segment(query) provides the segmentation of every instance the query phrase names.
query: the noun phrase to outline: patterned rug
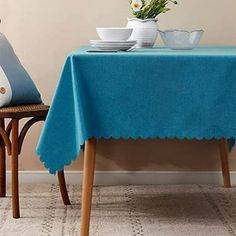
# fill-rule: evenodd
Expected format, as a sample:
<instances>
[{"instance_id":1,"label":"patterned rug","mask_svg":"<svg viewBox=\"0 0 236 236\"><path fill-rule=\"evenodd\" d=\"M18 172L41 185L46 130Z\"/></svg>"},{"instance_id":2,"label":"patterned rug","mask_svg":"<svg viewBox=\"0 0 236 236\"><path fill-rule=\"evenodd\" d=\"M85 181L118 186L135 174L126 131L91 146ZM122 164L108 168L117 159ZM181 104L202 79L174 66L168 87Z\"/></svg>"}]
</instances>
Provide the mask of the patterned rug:
<instances>
[{"instance_id":1,"label":"patterned rug","mask_svg":"<svg viewBox=\"0 0 236 236\"><path fill-rule=\"evenodd\" d=\"M90 235L93 236L186 236L221 236L236 235L236 188L225 189L220 186L200 185L178 185L172 186L164 185L156 186L150 185L148 186L120 186L94 187L94 193ZM41 235L53 235L57 236L62 235L79 235L80 208L81 188L77 185L69 185L68 187L71 200L73 205L65 207L61 201L58 185L21 185L21 214L22 218L16 220L11 218L11 198L9 197L0 199L0 236L11 235L9 236L20 235L34 236Z\"/></svg>"}]
</instances>

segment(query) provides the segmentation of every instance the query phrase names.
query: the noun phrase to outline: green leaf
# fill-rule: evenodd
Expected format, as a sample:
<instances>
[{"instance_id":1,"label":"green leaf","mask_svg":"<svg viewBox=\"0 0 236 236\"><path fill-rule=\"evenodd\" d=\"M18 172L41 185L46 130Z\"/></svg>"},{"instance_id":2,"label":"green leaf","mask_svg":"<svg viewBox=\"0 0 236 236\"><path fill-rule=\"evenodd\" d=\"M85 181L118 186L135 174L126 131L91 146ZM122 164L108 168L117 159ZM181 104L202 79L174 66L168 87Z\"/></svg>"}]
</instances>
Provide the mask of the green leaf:
<instances>
[{"instance_id":1,"label":"green leaf","mask_svg":"<svg viewBox=\"0 0 236 236\"><path fill-rule=\"evenodd\" d=\"M138 12L134 12L132 13L136 16L135 17L142 19L152 18L156 18L159 14L164 13L172 9L165 7L170 3L177 4L177 1L173 0L150 0L150 1L148 4L145 0L141 0L143 5L140 11Z\"/></svg>"}]
</instances>

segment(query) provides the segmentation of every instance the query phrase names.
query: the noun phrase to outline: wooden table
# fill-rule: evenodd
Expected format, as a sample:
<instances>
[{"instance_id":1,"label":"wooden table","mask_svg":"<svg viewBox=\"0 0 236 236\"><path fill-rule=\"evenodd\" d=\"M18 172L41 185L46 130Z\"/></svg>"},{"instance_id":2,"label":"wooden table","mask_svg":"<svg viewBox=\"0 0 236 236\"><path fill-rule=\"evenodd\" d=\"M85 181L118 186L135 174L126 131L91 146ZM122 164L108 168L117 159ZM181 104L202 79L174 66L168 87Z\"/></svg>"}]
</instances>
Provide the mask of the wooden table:
<instances>
[{"instance_id":1,"label":"wooden table","mask_svg":"<svg viewBox=\"0 0 236 236\"><path fill-rule=\"evenodd\" d=\"M81 224L81 230L80 235L83 236L89 236L90 217L91 213L92 195L93 191L94 171L95 167L96 149L96 139L92 138L92 139L87 140L85 144L84 161L83 178L82 193L82 197ZM228 157L228 148L227 141L226 139L222 139L220 140L219 141L219 147L221 163L223 178L224 186L225 188L229 188L231 187L230 178L229 166Z\"/></svg>"}]
</instances>

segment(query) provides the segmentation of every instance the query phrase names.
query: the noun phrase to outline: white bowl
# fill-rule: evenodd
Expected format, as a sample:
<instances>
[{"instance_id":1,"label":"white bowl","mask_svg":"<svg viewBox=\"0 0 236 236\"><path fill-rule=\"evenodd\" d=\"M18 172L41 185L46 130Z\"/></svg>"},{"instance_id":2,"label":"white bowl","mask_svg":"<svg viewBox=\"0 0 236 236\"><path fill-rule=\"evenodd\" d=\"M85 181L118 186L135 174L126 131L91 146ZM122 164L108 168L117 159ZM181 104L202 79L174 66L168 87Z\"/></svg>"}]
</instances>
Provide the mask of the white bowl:
<instances>
[{"instance_id":1,"label":"white bowl","mask_svg":"<svg viewBox=\"0 0 236 236\"><path fill-rule=\"evenodd\" d=\"M124 40L128 40L130 36L132 33L133 29L131 28L96 28L97 33L101 40L108 41L115 41Z\"/></svg>"},{"instance_id":2,"label":"white bowl","mask_svg":"<svg viewBox=\"0 0 236 236\"><path fill-rule=\"evenodd\" d=\"M164 43L168 48L175 49L182 49L180 50L192 49L198 45L204 32L203 30L196 30L189 32L190 31L178 30L173 30L161 31L159 30L161 37Z\"/></svg>"}]
</instances>

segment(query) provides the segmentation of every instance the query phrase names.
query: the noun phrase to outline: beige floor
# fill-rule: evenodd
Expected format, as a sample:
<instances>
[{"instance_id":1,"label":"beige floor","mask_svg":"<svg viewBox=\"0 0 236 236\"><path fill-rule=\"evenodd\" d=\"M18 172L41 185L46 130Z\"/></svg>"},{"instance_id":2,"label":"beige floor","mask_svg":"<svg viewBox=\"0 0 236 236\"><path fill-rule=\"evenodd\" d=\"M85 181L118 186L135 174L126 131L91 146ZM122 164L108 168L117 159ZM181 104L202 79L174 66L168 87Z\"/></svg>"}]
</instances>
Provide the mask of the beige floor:
<instances>
[{"instance_id":1,"label":"beige floor","mask_svg":"<svg viewBox=\"0 0 236 236\"><path fill-rule=\"evenodd\" d=\"M194 185L150 186L121 186L99 187L94 187L94 198L91 222L91 236L192 236L221 236L236 235L236 188L225 189L220 186L200 185ZM12 236L17 235L53 235L57 236L62 235L79 235L79 221L81 188L76 185L69 185L69 192L73 205L66 207L63 205L59 194L59 189L57 185L21 185L21 212L22 218L17 220L11 219L11 198L9 197L0 199L0 236L8 235Z\"/></svg>"}]
</instances>

